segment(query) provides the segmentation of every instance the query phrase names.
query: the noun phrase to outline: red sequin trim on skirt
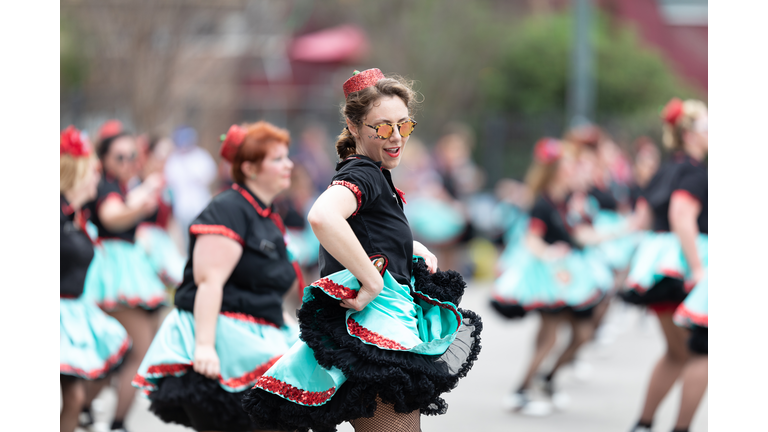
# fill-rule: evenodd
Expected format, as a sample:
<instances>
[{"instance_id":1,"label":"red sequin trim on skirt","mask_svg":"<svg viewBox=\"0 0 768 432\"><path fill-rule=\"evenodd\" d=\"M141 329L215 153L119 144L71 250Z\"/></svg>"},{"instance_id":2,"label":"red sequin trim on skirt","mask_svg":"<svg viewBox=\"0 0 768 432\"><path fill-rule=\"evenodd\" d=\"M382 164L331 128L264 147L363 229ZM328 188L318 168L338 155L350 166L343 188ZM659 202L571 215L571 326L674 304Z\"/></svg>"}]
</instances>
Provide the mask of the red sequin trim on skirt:
<instances>
[{"instance_id":1,"label":"red sequin trim on skirt","mask_svg":"<svg viewBox=\"0 0 768 432\"><path fill-rule=\"evenodd\" d=\"M314 392L302 390L282 381L270 376L262 376L257 381L254 388L260 388L264 390L281 396L294 402L306 405L321 405L330 399L335 392L336 388L334 387L322 392Z\"/></svg>"},{"instance_id":2,"label":"red sequin trim on skirt","mask_svg":"<svg viewBox=\"0 0 768 432\"><path fill-rule=\"evenodd\" d=\"M380 335L379 334L367 329L349 317L347 320L347 326L350 334L359 338L366 342L373 344L379 347L394 350L407 350L407 348L393 340L387 338Z\"/></svg>"},{"instance_id":3,"label":"red sequin trim on skirt","mask_svg":"<svg viewBox=\"0 0 768 432\"><path fill-rule=\"evenodd\" d=\"M349 299L356 298L358 292L342 285L336 283L326 278L322 278L311 285L320 288L330 295L336 298L341 299Z\"/></svg>"}]
</instances>

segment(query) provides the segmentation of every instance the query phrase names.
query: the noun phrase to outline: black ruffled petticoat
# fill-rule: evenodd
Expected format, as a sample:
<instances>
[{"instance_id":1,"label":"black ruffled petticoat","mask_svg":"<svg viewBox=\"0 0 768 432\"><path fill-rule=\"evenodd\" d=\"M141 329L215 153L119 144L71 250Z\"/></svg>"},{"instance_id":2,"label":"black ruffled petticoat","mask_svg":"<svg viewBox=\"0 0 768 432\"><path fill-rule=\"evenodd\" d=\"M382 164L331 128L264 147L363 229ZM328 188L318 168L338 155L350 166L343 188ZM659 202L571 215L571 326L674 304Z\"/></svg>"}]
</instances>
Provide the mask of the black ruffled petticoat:
<instances>
[{"instance_id":1,"label":"black ruffled petticoat","mask_svg":"<svg viewBox=\"0 0 768 432\"><path fill-rule=\"evenodd\" d=\"M150 393L149 397L151 402L150 410L166 423L175 423L192 428L198 431L209 430L232 432L252 431L259 429L250 419L247 413L242 409L241 400L246 391L232 393L223 389L216 380L209 379L193 370L189 370L181 376L166 376L158 386L158 390Z\"/></svg>"},{"instance_id":2,"label":"black ruffled petticoat","mask_svg":"<svg viewBox=\"0 0 768 432\"><path fill-rule=\"evenodd\" d=\"M316 432L334 431L339 423L363 417L372 417L376 409L378 395L384 403L393 404L396 412L407 413L418 410L427 415L445 414L447 405L440 395L456 387L459 379L467 375L479 353L482 324L480 317L472 311L460 309L463 319L455 339L446 352L438 356L422 355L404 351L385 350L365 343L347 333L346 310L339 305L339 300L326 295L321 289L313 288L313 299L303 304L298 314L302 339L311 348L318 363L326 369L334 367L341 369L347 378L328 402L319 406L308 406L297 404L257 388L250 389L243 399L243 407L261 429L296 430L305 432L311 429ZM466 285L459 273L452 271L430 273L422 259L413 265L415 289L433 298L458 305Z\"/></svg>"}]
</instances>

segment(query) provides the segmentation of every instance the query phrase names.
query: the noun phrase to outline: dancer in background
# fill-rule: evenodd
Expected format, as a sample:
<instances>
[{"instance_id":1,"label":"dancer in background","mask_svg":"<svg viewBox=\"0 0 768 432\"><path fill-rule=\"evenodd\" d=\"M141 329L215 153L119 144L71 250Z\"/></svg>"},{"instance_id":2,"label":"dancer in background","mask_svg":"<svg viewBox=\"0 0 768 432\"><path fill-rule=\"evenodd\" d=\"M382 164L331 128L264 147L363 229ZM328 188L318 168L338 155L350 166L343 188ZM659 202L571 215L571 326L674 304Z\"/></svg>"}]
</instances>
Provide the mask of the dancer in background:
<instances>
[{"instance_id":1,"label":"dancer in background","mask_svg":"<svg viewBox=\"0 0 768 432\"><path fill-rule=\"evenodd\" d=\"M105 377L120 365L130 347L130 340L124 328L115 319L108 316L91 301L82 297L87 270L94 255L93 246L89 237L75 221L75 216L84 203L94 198L99 180L97 160L92 156L90 146L78 130L71 126L61 133L60 142L60 379L63 405L60 417L60 430L70 432L75 430L81 410L88 405L106 383Z\"/></svg>"},{"instance_id":2,"label":"dancer in background","mask_svg":"<svg viewBox=\"0 0 768 432\"><path fill-rule=\"evenodd\" d=\"M439 395L455 387L459 379L467 374L479 352L480 319L473 312L457 309L465 285L458 272L437 272L437 258L422 245L414 241L403 208L406 200L392 182L390 170L396 168L416 122L411 117L415 93L402 78L385 78L379 69L369 69L348 79L343 86L346 102L343 111L347 125L335 145L341 161L329 189L322 193L310 211L308 219L320 243L321 279L306 287L299 317L301 340L259 379L243 400L243 405L257 424L269 429L330 431L346 420L358 431L420 431L420 414L445 414L447 406Z\"/></svg>"},{"instance_id":3,"label":"dancer in background","mask_svg":"<svg viewBox=\"0 0 768 432\"><path fill-rule=\"evenodd\" d=\"M519 318L531 311L539 311L541 316L534 354L520 386L504 400L504 408L518 410L526 414L543 415L550 413L552 404L560 405L556 399L553 379L559 367L571 360L581 346L590 339L594 328L591 319L594 308L605 294L582 250L583 245L596 244L612 237L598 234L574 212L568 208L570 194L581 187L576 165L576 152L573 146L564 147L557 139L545 138L536 143L533 161L525 180L536 199L530 215L529 228L521 245L510 245L517 248L508 261L508 267L495 283L491 305L506 318ZM570 323L573 331L571 343L559 357L554 367L545 378L545 390L550 400L534 404L530 390L540 366L555 344L558 325L565 320Z\"/></svg>"},{"instance_id":4,"label":"dancer in background","mask_svg":"<svg viewBox=\"0 0 768 432\"><path fill-rule=\"evenodd\" d=\"M158 206L156 212L143 220L136 230L136 241L145 251L149 257L155 271L167 286L176 287L181 283L186 259L179 249L185 242L181 238L181 232L173 216L173 197L171 189L163 181L158 198ZM159 176L163 179L165 163L168 157L173 150L173 142L169 139L153 138L149 140L143 165L140 166L139 176L142 181L153 176Z\"/></svg>"},{"instance_id":5,"label":"dancer in background","mask_svg":"<svg viewBox=\"0 0 768 432\"><path fill-rule=\"evenodd\" d=\"M682 386L681 402L675 426L675 431L682 432L687 432L690 424L707 388L708 380L708 279L705 275L703 280L696 285L690 294L675 312L674 321L679 326L689 329L691 333L688 342L688 348L690 352L690 357L681 374Z\"/></svg>"},{"instance_id":6,"label":"dancer in background","mask_svg":"<svg viewBox=\"0 0 768 432\"><path fill-rule=\"evenodd\" d=\"M708 262L708 213L707 209L708 195L707 170L702 164L708 152L708 122L707 109L703 102L695 100L682 101L676 97L666 105L663 112L665 146L673 152L671 160L664 164L650 182L637 203L637 210L652 227L653 231L645 236L632 261L627 281L628 288L621 296L630 303L649 306L657 315L666 340L667 350L653 369L641 415L633 431L649 431L657 408L683 370L689 359L689 353L686 347L687 332L673 323L673 314L692 286L702 281L705 275Z\"/></svg>"},{"instance_id":7,"label":"dancer in background","mask_svg":"<svg viewBox=\"0 0 768 432\"><path fill-rule=\"evenodd\" d=\"M230 127L221 149L222 157L232 164L233 186L215 197L190 226L190 256L175 299L176 308L166 317L134 380L134 385L143 389L151 401L150 410L165 422L182 424L200 431L249 431L258 429L241 407L241 397L269 367L288 350L297 337L296 325L283 311L283 298L297 279L284 242L285 229L272 204L274 197L289 187L293 164L288 157L289 132L265 122Z\"/></svg>"},{"instance_id":8,"label":"dancer in background","mask_svg":"<svg viewBox=\"0 0 768 432\"><path fill-rule=\"evenodd\" d=\"M158 316L155 312L167 301L164 285L153 268L144 250L135 244L135 231L140 222L157 210L158 194L162 181L159 176L151 175L140 185L128 192L125 183L136 174L135 163L137 152L134 138L125 131L102 139L97 151L103 167L103 175L99 183L96 199L87 204L91 219L98 230L98 245L85 282L85 296L99 304L101 308L120 322L133 340L133 347L119 372L117 390L118 396L116 412L111 428L118 431L124 430L124 419L133 402L135 390L131 385L131 381L157 329Z\"/></svg>"}]
</instances>

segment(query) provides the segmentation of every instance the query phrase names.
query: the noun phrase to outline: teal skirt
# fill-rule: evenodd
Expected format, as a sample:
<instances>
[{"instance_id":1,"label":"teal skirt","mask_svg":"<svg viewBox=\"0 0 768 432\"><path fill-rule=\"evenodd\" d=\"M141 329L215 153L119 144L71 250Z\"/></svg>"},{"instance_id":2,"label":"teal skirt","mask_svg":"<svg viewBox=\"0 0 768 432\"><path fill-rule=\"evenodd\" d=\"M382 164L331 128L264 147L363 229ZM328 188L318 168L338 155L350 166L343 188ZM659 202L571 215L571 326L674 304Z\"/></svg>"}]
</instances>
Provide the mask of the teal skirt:
<instances>
[{"instance_id":1,"label":"teal skirt","mask_svg":"<svg viewBox=\"0 0 768 432\"><path fill-rule=\"evenodd\" d=\"M397 412L409 412L419 409L426 414L443 414L447 408L440 395L456 386L460 378L465 376L479 353L481 321L475 313L457 307L465 286L459 274L452 271L430 274L420 258L414 265L414 273L410 286L398 283L387 270L383 271L384 287L381 293L360 312L339 306L340 299L354 298L360 288L359 281L346 269L316 281L305 289L302 308L299 312L301 339L259 379L243 400L243 407L261 429L331 431L342 422L373 415L379 396L383 402L393 404Z\"/></svg>"},{"instance_id":2,"label":"teal skirt","mask_svg":"<svg viewBox=\"0 0 768 432\"><path fill-rule=\"evenodd\" d=\"M107 315L92 302L81 297L77 299L60 298L60 374L90 380L101 379L114 370L121 364L131 345L131 341L125 330L118 321Z\"/></svg>"},{"instance_id":3,"label":"teal skirt","mask_svg":"<svg viewBox=\"0 0 768 432\"><path fill-rule=\"evenodd\" d=\"M708 277L704 277L693 289L682 304L676 310L674 316L674 320L677 325L691 329L696 326L701 327L708 328Z\"/></svg>"},{"instance_id":4,"label":"teal skirt","mask_svg":"<svg viewBox=\"0 0 768 432\"><path fill-rule=\"evenodd\" d=\"M466 223L464 216L452 206L440 200L429 198L418 198L414 197L405 208L406 216L413 231L415 239L431 244L440 244L449 243L457 239L464 231Z\"/></svg>"},{"instance_id":5,"label":"teal skirt","mask_svg":"<svg viewBox=\"0 0 768 432\"><path fill-rule=\"evenodd\" d=\"M136 235L136 242L144 251L148 257L154 271L158 275L165 285L176 287L182 282L184 270L187 261L186 257L181 254L166 230L152 224L143 224L139 226Z\"/></svg>"},{"instance_id":6,"label":"teal skirt","mask_svg":"<svg viewBox=\"0 0 768 432\"><path fill-rule=\"evenodd\" d=\"M622 270L628 267L633 256L638 246L645 234L644 232L637 232L626 235L620 238L603 242L596 246L610 267L614 270ZM596 231L603 234L609 234L621 231L626 230L627 218L614 211L601 210L593 220L593 226Z\"/></svg>"},{"instance_id":7,"label":"teal skirt","mask_svg":"<svg viewBox=\"0 0 768 432\"><path fill-rule=\"evenodd\" d=\"M103 310L113 310L120 305L131 307L141 307L149 310L153 310L167 303L167 297L164 284L158 276L149 258L142 248L129 242L120 240L104 240L94 249L94 258L89 267L85 282L84 297L96 302Z\"/></svg>"},{"instance_id":8,"label":"teal skirt","mask_svg":"<svg viewBox=\"0 0 768 432\"><path fill-rule=\"evenodd\" d=\"M240 400L246 390L285 353L298 338L298 327L279 327L262 319L241 313L222 312L217 319L215 347L220 363L220 377L216 380L208 379L193 370L195 343L195 321L193 313L175 308L164 320L140 366L132 384L141 390L151 401L150 410L165 422L180 424L200 430L240 431L257 429L240 406Z\"/></svg>"},{"instance_id":9,"label":"teal skirt","mask_svg":"<svg viewBox=\"0 0 768 432\"><path fill-rule=\"evenodd\" d=\"M554 261L545 261L538 258L525 247L520 245L513 256L514 262L496 281L492 293L491 305L506 318L520 318L530 311L537 310L548 312L556 312L566 307L579 312L591 309L601 301L610 285L612 279L605 266L593 252L575 250L562 259Z\"/></svg>"},{"instance_id":10,"label":"teal skirt","mask_svg":"<svg viewBox=\"0 0 768 432\"><path fill-rule=\"evenodd\" d=\"M675 279L685 281L690 278L690 270L684 256L680 242L677 236L671 232L657 233L648 232L644 237L631 261L630 268L626 283L629 293L643 297L655 286L665 278ZM696 240L696 245L701 262L704 267L708 267L708 234L700 234ZM693 287L687 287L688 291Z\"/></svg>"}]
</instances>

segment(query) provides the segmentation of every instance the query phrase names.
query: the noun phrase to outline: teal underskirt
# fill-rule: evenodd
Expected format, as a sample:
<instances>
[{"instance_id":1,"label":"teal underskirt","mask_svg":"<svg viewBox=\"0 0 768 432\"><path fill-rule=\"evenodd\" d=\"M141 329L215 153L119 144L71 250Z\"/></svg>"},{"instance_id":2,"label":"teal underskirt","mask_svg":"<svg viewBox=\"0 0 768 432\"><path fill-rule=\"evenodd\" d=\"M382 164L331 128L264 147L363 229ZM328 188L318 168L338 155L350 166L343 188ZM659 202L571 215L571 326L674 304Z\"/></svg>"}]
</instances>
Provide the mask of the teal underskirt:
<instances>
[{"instance_id":1,"label":"teal underskirt","mask_svg":"<svg viewBox=\"0 0 768 432\"><path fill-rule=\"evenodd\" d=\"M698 283L697 283L691 292L686 298L684 302L678 307L674 315L674 320L677 325L688 328L695 326L704 327L708 328L708 277L706 277Z\"/></svg>"},{"instance_id":2,"label":"teal underskirt","mask_svg":"<svg viewBox=\"0 0 768 432\"><path fill-rule=\"evenodd\" d=\"M220 363L220 372L219 385L228 392L240 392L252 386L260 376L298 340L298 326L284 326L280 328L248 315L231 313L226 315L220 314L217 320L215 347ZM163 378L170 375L179 377L192 369L195 347L195 321L193 313L175 308L164 320L143 360L133 381L134 386L143 389L145 394L155 391Z\"/></svg>"},{"instance_id":3,"label":"teal underskirt","mask_svg":"<svg viewBox=\"0 0 768 432\"><path fill-rule=\"evenodd\" d=\"M152 310L168 302L164 284L157 274L149 258L142 248L129 242L120 240L103 240L100 245L94 248L94 258L89 267L85 280L84 297L93 301L106 310L112 310L121 305L132 307L140 307Z\"/></svg>"},{"instance_id":4,"label":"teal underskirt","mask_svg":"<svg viewBox=\"0 0 768 432\"><path fill-rule=\"evenodd\" d=\"M644 293L666 277L687 281L691 276L689 267L685 259L679 239L674 233L668 232L659 233L649 232L643 238L631 262L626 284L628 288L640 294ZM703 268L708 266L708 234L699 234L696 240L696 245Z\"/></svg>"},{"instance_id":5,"label":"teal underskirt","mask_svg":"<svg viewBox=\"0 0 768 432\"><path fill-rule=\"evenodd\" d=\"M127 352L131 345L131 341L125 330L117 320L107 315L92 302L81 297L77 299L60 299L60 374L73 376L89 380L94 380L102 378L115 368L121 364Z\"/></svg>"},{"instance_id":6,"label":"teal underskirt","mask_svg":"<svg viewBox=\"0 0 768 432\"><path fill-rule=\"evenodd\" d=\"M399 283L386 269L383 274L384 286L382 292L361 311L346 310L347 333L364 343L385 350L407 351L422 355L435 356L443 354L454 341L462 320L462 315L453 303L439 301ZM305 342L300 340L257 381L256 387L301 405L318 406L327 403L347 378L338 367L327 369L319 365L312 351ZM351 272L343 270L316 281L310 286L321 290L330 297L337 299L354 298L361 285ZM305 289L303 302L313 300L312 289Z\"/></svg>"}]
</instances>

